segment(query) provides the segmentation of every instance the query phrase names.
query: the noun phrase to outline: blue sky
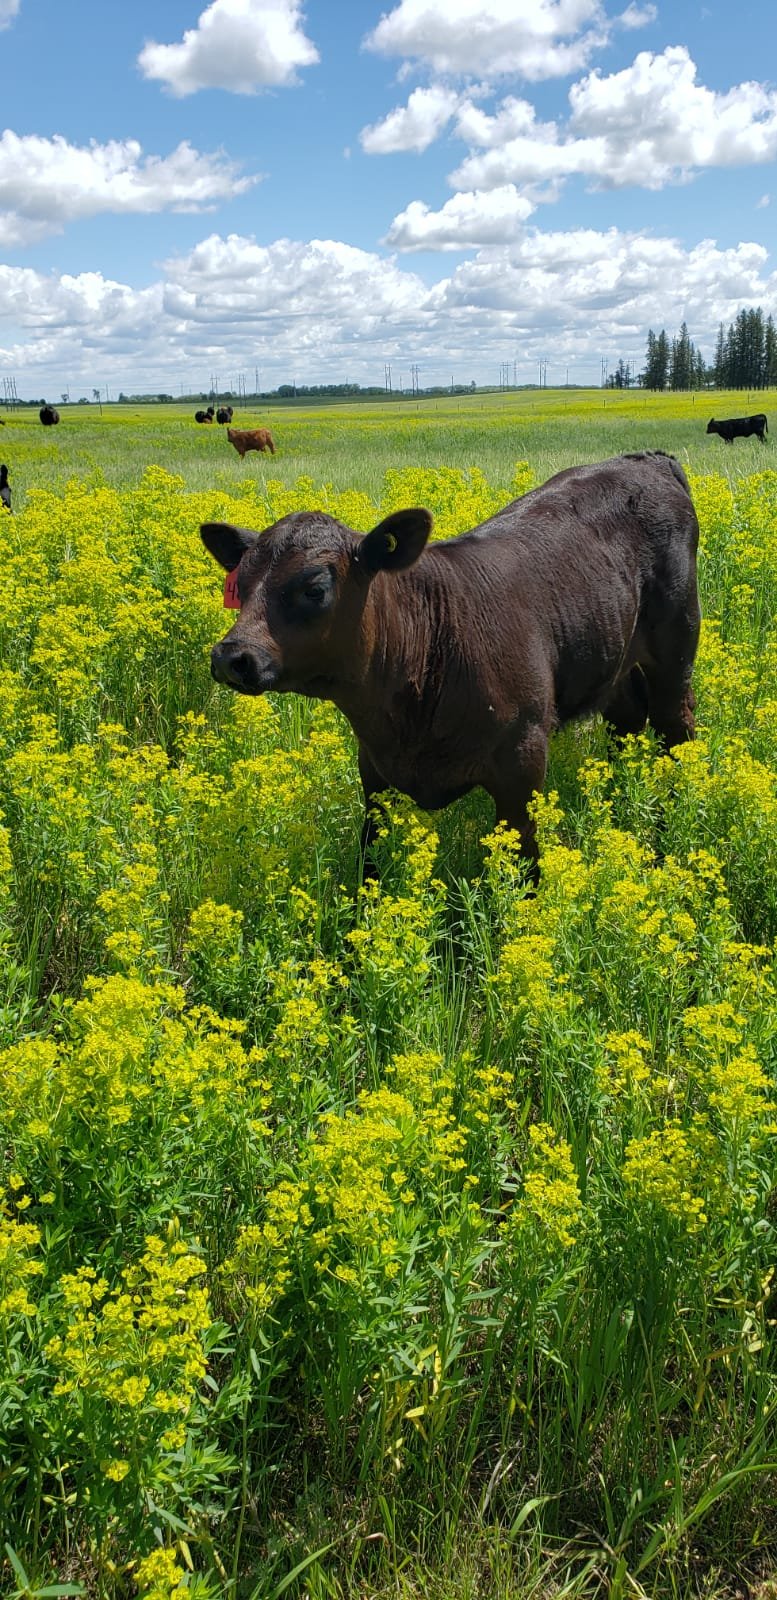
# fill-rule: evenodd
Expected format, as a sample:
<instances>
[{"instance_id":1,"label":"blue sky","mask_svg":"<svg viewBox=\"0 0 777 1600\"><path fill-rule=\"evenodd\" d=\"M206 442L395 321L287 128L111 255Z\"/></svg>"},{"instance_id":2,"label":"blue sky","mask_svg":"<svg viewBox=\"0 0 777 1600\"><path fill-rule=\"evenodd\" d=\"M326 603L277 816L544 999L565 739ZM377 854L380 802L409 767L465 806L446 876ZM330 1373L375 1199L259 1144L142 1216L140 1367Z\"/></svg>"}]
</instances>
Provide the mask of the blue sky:
<instances>
[{"instance_id":1,"label":"blue sky","mask_svg":"<svg viewBox=\"0 0 777 1600\"><path fill-rule=\"evenodd\" d=\"M259 369L261 385L350 380L382 383L387 361L395 376L417 364L420 382L495 382L505 360L520 381L531 381L544 359L549 383L599 381L602 359L642 361L648 326L675 332L682 320L708 353L719 322L756 303L777 314L777 86L777 7L769 0L753 14L713 0L382 0L174 0L118 6L92 0L0 0L0 376L14 376L21 394L87 393L207 387L214 372L225 387Z\"/></svg>"}]
</instances>

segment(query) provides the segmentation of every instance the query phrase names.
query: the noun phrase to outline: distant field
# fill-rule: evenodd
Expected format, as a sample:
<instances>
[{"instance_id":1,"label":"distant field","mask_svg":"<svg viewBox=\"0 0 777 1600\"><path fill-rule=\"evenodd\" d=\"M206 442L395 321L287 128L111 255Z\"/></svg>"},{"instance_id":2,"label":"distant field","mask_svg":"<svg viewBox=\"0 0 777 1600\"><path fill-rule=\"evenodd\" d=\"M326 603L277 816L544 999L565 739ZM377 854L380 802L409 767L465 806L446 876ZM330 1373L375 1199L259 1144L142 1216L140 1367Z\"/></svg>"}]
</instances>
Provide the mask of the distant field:
<instances>
[{"instance_id":1,"label":"distant field","mask_svg":"<svg viewBox=\"0 0 777 1600\"><path fill-rule=\"evenodd\" d=\"M62 406L60 426L43 430L35 412L2 413L8 426L0 432L0 446L19 500L30 487L62 487L71 475L127 489L137 484L149 461L181 475L187 488L231 490L249 475L261 484L272 478L288 485L301 475L337 488L358 488L377 498L386 469L436 466L479 467L491 482L508 487L516 460L528 460L540 481L567 465L635 449L658 448L673 452L696 472L745 472L759 470L771 460L771 443L764 449L755 438L730 446L705 432L708 419L769 410L773 396L767 394L620 394L596 390L580 391L551 390L365 405L281 406L236 412L235 426L269 425L276 441L276 458L251 455L242 465L221 427L196 425L193 406L126 407Z\"/></svg>"},{"instance_id":2,"label":"distant field","mask_svg":"<svg viewBox=\"0 0 777 1600\"><path fill-rule=\"evenodd\" d=\"M766 409L771 397L544 394L253 413L276 434L278 457L237 459L223 435L180 409L66 409L56 431L14 416L0 432L17 514L0 513L0 1593L26 1600L64 1593L104 1600L731 1600L775 1600L777 1575L777 446L705 438L706 417ZM650 732L616 749L599 717L555 735L538 821L543 869L534 894L485 794L475 793L431 818L396 800L389 814L378 882L359 888L357 842L363 807L351 731L332 706L290 695L243 699L212 683L208 653L225 629L222 582L196 531L209 518L260 527L292 510L323 506L358 530L400 505L429 505L438 536L459 533L564 465L646 446L675 451L688 468L701 528L702 641L694 675L699 738L666 757Z\"/></svg>"}]
</instances>

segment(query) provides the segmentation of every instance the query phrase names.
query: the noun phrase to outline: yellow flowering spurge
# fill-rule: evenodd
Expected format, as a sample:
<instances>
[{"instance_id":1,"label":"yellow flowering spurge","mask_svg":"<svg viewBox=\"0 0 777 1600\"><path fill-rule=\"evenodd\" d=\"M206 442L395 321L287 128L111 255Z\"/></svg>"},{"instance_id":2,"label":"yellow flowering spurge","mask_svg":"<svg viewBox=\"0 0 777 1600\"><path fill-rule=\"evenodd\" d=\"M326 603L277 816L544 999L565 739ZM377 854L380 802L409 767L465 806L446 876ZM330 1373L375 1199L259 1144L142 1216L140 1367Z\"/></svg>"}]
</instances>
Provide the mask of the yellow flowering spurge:
<instances>
[{"instance_id":1,"label":"yellow flowering spurge","mask_svg":"<svg viewBox=\"0 0 777 1600\"><path fill-rule=\"evenodd\" d=\"M275 1106L292 1112L300 1110L300 1097L329 1076L335 1063L341 1064L350 1058L357 1025L353 1017L342 1005L349 982L338 964L315 957L303 964L289 959L282 961L269 978L267 1002L263 1028L264 1042L253 1049L252 1057L271 1087Z\"/></svg>"},{"instance_id":2,"label":"yellow flowering spurge","mask_svg":"<svg viewBox=\"0 0 777 1600\"><path fill-rule=\"evenodd\" d=\"M346 935L355 957L354 985L376 1034L384 1028L389 1006L392 1029L405 1024L411 1030L432 969L432 945L445 897L444 885L434 874L438 837L431 827L403 800L388 805L385 824L379 829L378 848L384 847L380 859L387 862L386 882L374 880L363 884L359 896L359 925ZM393 893L389 885L391 877L400 878Z\"/></svg>"},{"instance_id":3,"label":"yellow flowering spurge","mask_svg":"<svg viewBox=\"0 0 777 1600\"><path fill-rule=\"evenodd\" d=\"M234 993L239 980L243 955L243 913L209 899L193 910L184 946L187 962L201 994L229 999Z\"/></svg>"},{"instance_id":4,"label":"yellow flowering spurge","mask_svg":"<svg viewBox=\"0 0 777 1600\"><path fill-rule=\"evenodd\" d=\"M389 1084L359 1094L356 1107L341 1114L326 1113L320 1118L315 1136L298 1153L295 1181L285 1178L266 1194L264 1223L242 1229L224 1271L226 1283L252 1316L264 1317L283 1295L294 1295L307 1283L338 1287L338 1305L344 1289L355 1292L357 1305L372 1283L376 1291L396 1276L422 1215L433 1236L446 1241L463 1225L470 1234L484 1226L479 1208L471 1202L467 1158L472 1131L455 1113L455 1079L436 1052L412 1052L396 1056L387 1069ZM503 1095L505 1087L487 1073L475 1093L473 1111Z\"/></svg>"},{"instance_id":5,"label":"yellow flowering spurge","mask_svg":"<svg viewBox=\"0 0 777 1600\"><path fill-rule=\"evenodd\" d=\"M659 1222L673 1230L693 1234L700 1232L707 1224L704 1195L698 1191L705 1185L699 1156L688 1133L676 1123L668 1123L642 1138L631 1140L626 1147L622 1176L625 1194L634 1220L639 1226L649 1230Z\"/></svg>"},{"instance_id":6,"label":"yellow flowering spurge","mask_svg":"<svg viewBox=\"0 0 777 1600\"><path fill-rule=\"evenodd\" d=\"M599 1291L606 1282L608 1326L628 1329L623 1284L658 1287L652 1313L664 1326L644 1350L662 1418L688 1435L688 1473L717 1458L737 1485L743 1404L767 1419L775 1398L766 1347L747 1347L753 1390L716 1388L715 1443L703 1436L702 1410L755 1303L767 1329L774 1218L777 877L777 475L695 477L704 624L694 677L699 738L665 756L650 731L615 748L597 720L554 738L548 792L535 805L542 874L531 888L510 831L493 829L478 882L466 830L488 831L489 803L476 795L444 820L445 892L431 824L404 801L390 801L378 842L379 880L356 890L361 795L352 733L333 707L293 696L237 697L212 686L207 655L226 627L221 575L198 541L197 524L216 519L258 529L294 510L319 507L364 531L398 505L428 504L438 537L457 536L544 476L526 411L522 462L507 453L499 485L474 469L405 467L365 490L214 468L219 437L189 425L204 491L155 466L125 492L93 479L30 492L0 541L0 1082L0 1335L11 1354L0 1431L10 1542L24 1560L32 1526L59 1548L81 1538L71 1506L95 1537L83 1563L111 1600L132 1581L153 1600L200 1591L195 1566L232 1574L235 1482L209 1432L204 1364L211 1340L203 1263L235 1324L233 1344L218 1355L228 1385L217 1437L242 1458L244 1526L280 1479L296 1495L297 1418L306 1418L327 1483L347 1483L346 1442L354 1444L352 1486L386 1470L414 1473L414 1450L439 1437L447 1471L463 1438L500 1455L522 1404L533 1417L532 1352L553 1347L549 1302L582 1269L580 1317L564 1318L560 1360L542 1362L543 1459L524 1428L526 1471L563 1492L547 1442L568 1432L553 1410L557 1373L586 1406ZM660 1506L655 1449L627 1424L644 1411L627 1371L610 1368L612 1401L597 1411L597 1444L616 1484L645 1483L645 1505ZM149 1502L188 1528L179 1546L150 1553ZM431 461L423 418L392 419L408 460ZM16 451L62 451L9 416ZM203 1252L158 1233L160 1217L181 1215ZM387 419L383 409L352 424L365 455ZM439 1493L438 1466L428 1450L421 1495ZM633 416L656 423L658 402L640 393ZM514 446L514 415L503 413L491 431ZM463 401L450 426L467 437L474 414ZM282 1426L264 1432L268 1395Z\"/></svg>"},{"instance_id":7,"label":"yellow flowering spurge","mask_svg":"<svg viewBox=\"0 0 777 1600\"><path fill-rule=\"evenodd\" d=\"M204 1337L213 1320L203 1282L205 1264L171 1229L165 1239L149 1235L141 1260L125 1269L113 1289L94 1267L83 1267L59 1280L63 1329L47 1342L46 1355L58 1377L53 1394L66 1399L84 1419L84 1433L96 1456L95 1467L114 1482L122 1478L121 1464L127 1461L136 1473L148 1471L154 1452L181 1449L207 1367Z\"/></svg>"},{"instance_id":8,"label":"yellow flowering spurge","mask_svg":"<svg viewBox=\"0 0 777 1600\"><path fill-rule=\"evenodd\" d=\"M651 1070L649 1063L651 1042L633 1029L621 1034L609 1033L604 1038L602 1059L597 1065L596 1075L599 1086L604 1092L615 1097L632 1094L650 1082Z\"/></svg>"},{"instance_id":9,"label":"yellow flowering spurge","mask_svg":"<svg viewBox=\"0 0 777 1600\"><path fill-rule=\"evenodd\" d=\"M520 1191L507 1216L504 1239L513 1248L518 1248L539 1263L570 1250L577 1238L582 1218L582 1206L577 1175L574 1167L570 1145L545 1122L530 1125Z\"/></svg>"},{"instance_id":10,"label":"yellow flowering spurge","mask_svg":"<svg viewBox=\"0 0 777 1600\"><path fill-rule=\"evenodd\" d=\"M425 506L434 516L433 538L447 538L468 530L487 519L504 505L504 492L489 485L481 471L473 465L466 474L458 469L447 467L432 469L400 469L386 473L381 503L381 515L412 504ZM524 489L516 489L515 494L522 493Z\"/></svg>"},{"instance_id":11,"label":"yellow flowering spurge","mask_svg":"<svg viewBox=\"0 0 777 1600\"><path fill-rule=\"evenodd\" d=\"M167 910L170 897L160 884L160 874L154 847L148 843L140 843L137 848L139 860L125 865L120 886L102 892L97 898L96 905L105 929L105 948L110 964L130 973L154 977L169 969L170 961L167 938Z\"/></svg>"},{"instance_id":12,"label":"yellow flowering spurge","mask_svg":"<svg viewBox=\"0 0 777 1600\"><path fill-rule=\"evenodd\" d=\"M35 1316L36 1305L30 1294L34 1281L44 1272L44 1264L37 1252L41 1241L41 1229L33 1224L22 1219L30 1201L21 1188L21 1178L12 1174L7 1191L0 1188L0 1331L5 1342L16 1319Z\"/></svg>"},{"instance_id":13,"label":"yellow flowering spurge","mask_svg":"<svg viewBox=\"0 0 777 1600\"><path fill-rule=\"evenodd\" d=\"M188 1586L185 1582L184 1568L178 1562L175 1551L169 1548L160 1548L138 1562L134 1575L137 1586L137 1594L144 1600L183 1600L189 1593Z\"/></svg>"},{"instance_id":14,"label":"yellow flowering spurge","mask_svg":"<svg viewBox=\"0 0 777 1600\"><path fill-rule=\"evenodd\" d=\"M242 1148L266 1137L269 1083L262 1071L260 1053L251 1053L242 1043L243 1023L221 1017L207 1007L184 1007L184 992L176 986L145 982L126 973L88 982L84 996L66 1011L67 1027L59 1041L31 1038L0 1052L0 1123L15 1149L17 1163L42 1192L52 1187L88 1204L93 1182L92 1166L84 1161L85 1144L103 1160L129 1164L137 1179L148 1170L159 1181L157 1164L176 1148L180 1173L185 1157L195 1168L204 1158L232 1175L216 1181L237 1181L232 1140L237 1137Z\"/></svg>"},{"instance_id":15,"label":"yellow flowering spurge","mask_svg":"<svg viewBox=\"0 0 777 1600\"><path fill-rule=\"evenodd\" d=\"M206 881L215 896L229 886L231 900L239 896L245 909L256 901L276 872L288 873L301 888L316 882L323 842L328 828L346 822L352 833L358 813L357 787L350 748L341 719L331 706L316 707L306 737L293 748L282 748L278 719L271 709L251 714L249 732L257 752L246 757L245 750L230 764L229 781L223 788L208 820L208 835L214 842L214 857ZM234 731L240 740L247 716L238 704Z\"/></svg>"},{"instance_id":16,"label":"yellow flowering spurge","mask_svg":"<svg viewBox=\"0 0 777 1600\"><path fill-rule=\"evenodd\" d=\"M683 1017L684 1042L687 1053L687 1070L693 1083L701 1089L724 1138L759 1142L776 1132L774 1088L758 1059L753 1044L746 1039L746 1019L728 1000L715 1003L688 1008Z\"/></svg>"}]
</instances>

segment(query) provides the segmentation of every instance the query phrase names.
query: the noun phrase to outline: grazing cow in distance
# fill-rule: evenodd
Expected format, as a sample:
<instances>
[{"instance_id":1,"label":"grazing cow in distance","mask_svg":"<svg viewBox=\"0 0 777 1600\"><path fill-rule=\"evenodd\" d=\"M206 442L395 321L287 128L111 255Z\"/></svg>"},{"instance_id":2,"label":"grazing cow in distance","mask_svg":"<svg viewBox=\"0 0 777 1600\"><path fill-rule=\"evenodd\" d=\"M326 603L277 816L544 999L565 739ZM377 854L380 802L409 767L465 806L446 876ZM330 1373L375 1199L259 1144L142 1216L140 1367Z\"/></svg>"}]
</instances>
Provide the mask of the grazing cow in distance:
<instances>
[{"instance_id":1,"label":"grazing cow in distance","mask_svg":"<svg viewBox=\"0 0 777 1600\"><path fill-rule=\"evenodd\" d=\"M195 421L201 424L212 424L214 417L214 408L211 404L205 411L201 410L197 410L194 415Z\"/></svg>"},{"instance_id":2,"label":"grazing cow in distance","mask_svg":"<svg viewBox=\"0 0 777 1600\"><path fill-rule=\"evenodd\" d=\"M685 474L674 457L648 451L564 470L461 537L427 544L433 519L426 509L397 510L363 537L322 511L291 512L261 533L220 523L203 524L200 535L211 554L234 578L240 610L231 630L211 651L214 679L246 695L290 691L335 702L356 732L367 816L361 838L364 851L374 836L373 801L387 787L400 789L426 810L441 808L479 785L493 797L497 817L519 832L524 856L536 864L535 826L527 807L545 779L550 734L558 726L600 710L619 736L640 731L649 720L667 748L694 737L694 697L691 682L700 624L696 571L698 524Z\"/></svg>"},{"instance_id":3,"label":"grazing cow in distance","mask_svg":"<svg viewBox=\"0 0 777 1600\"><path fill-rule=\"evenodd\" d=\"M258 428L247 430L240 430L227 427L227 437L229 441L237 450L242 460L247 452L254 450L263 452L268 449L274 456L275 452L274 442L270 430L263 428Z\"/></svg>"},{"instance_id":4,"label":"grazing cow in distance","mask_svg":"<svg viewBox=\"0 0 777 1600\"><path fill-rule=\"evenodd\" d=\"M233 409L231 405L218 408L216 414L216 420L218 424L223 425L231 422L233 415Z\"/></svg>"},{"instance_id":5,"label":"grazing cow in distance","mask_svg":"<svg viewBox=\"0 0 777 1600\"><path fill-rule=\"evenodd\" d=\"M3 463L0 467L0 502L9 512L12 511L11 496L11 492L8 480L8 467Z\"/></svg>"},{"instance_id":6,"label":"grazing cow in distance","mask_svg":"<svg viewBox=\"0 0 777 1600\"><path fill-rule=\"evenodd\" d=\"M705 431L709 434L717 434L728 443L732 443L735 438L748 437L754 434L759 438L762 444L766 443L765 435L768 430L766 414L761 413L746 417L717 421L711 418Z\"/></svg>"},{"instance_id":7,"label":"grazing cow in distance","mask_svg":"<svg viewBox=\"0 0 777 1600\"><path fill-rule=\"evenodd\" d=\"M58 424L60 420L60 416L58 410L48 404L44 403L39 412L40 423L45 426L53 426Z\"/></svg>"}]
</instances>

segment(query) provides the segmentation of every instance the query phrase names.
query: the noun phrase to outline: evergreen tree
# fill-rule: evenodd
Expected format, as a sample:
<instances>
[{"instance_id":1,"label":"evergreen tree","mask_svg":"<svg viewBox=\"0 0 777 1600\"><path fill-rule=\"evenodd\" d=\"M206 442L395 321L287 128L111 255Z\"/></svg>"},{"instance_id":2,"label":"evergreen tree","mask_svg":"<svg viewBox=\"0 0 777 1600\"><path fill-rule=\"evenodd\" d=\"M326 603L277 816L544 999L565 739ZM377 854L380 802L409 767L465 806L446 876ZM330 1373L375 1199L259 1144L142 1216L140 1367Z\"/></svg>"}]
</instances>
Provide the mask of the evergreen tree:
<instances>
[{"instance_id":1,"label":"evergreen tree","mask_svg":"<svg viewBox=\"0 0 777 1600\"><path fill-rule=\"evenodd\" d=\"M670 368L670 386L672 390L688 390L692 385L693 359L693 351L686 323L683 321L678 337L672 342Z\"/></svg>"},{"instance_id":2,"label":"evergreen tree","mask_svg":"<svg viewBox=\"0 0 777 1600\"><path fill-rule=\"evenodd\" d=\"M764 340L765 383L767 387L777 386L777 330L775 326L773 317L770 313L765 325Z\"/></svg>"},{"instance_id":3,"label":"evergreen tree","mask_svg":"<svg viewBox=\"0 0 777 1600\"><path fill-rule=\"evenodd\" d=\"M654 390L664 390L667 384L669 365L669 346L666 333L663 329L657 337L651 328L648 333L646 364L643 380L644 387Z\"/></svg>"},{"instance_id":4,"label":"evergreen tree","mask_svg":"<svg viewBox=\"0 0 777 1600\"><path fill-rule=\"evenodd\" d=\"M726 343L723 322L719 325L712 371L715 385L719 390L725 387Z\"/></svg>"}]
</instances>

